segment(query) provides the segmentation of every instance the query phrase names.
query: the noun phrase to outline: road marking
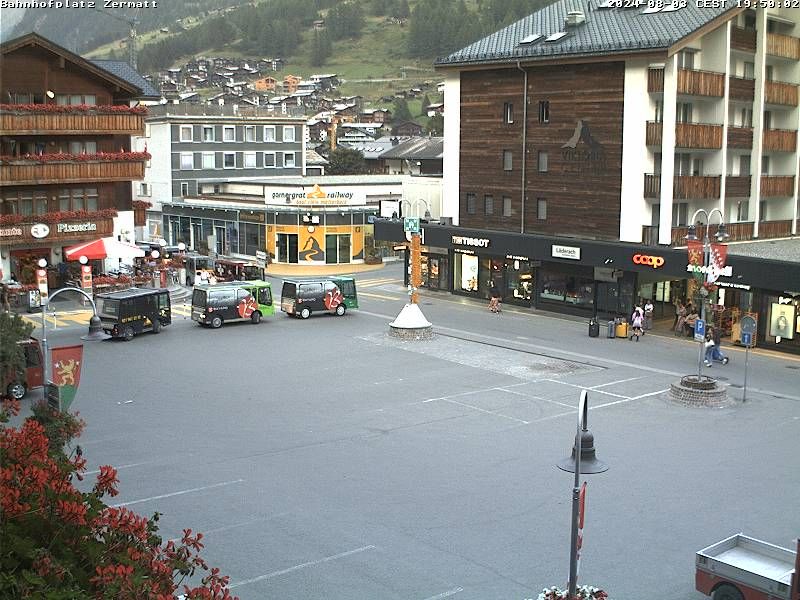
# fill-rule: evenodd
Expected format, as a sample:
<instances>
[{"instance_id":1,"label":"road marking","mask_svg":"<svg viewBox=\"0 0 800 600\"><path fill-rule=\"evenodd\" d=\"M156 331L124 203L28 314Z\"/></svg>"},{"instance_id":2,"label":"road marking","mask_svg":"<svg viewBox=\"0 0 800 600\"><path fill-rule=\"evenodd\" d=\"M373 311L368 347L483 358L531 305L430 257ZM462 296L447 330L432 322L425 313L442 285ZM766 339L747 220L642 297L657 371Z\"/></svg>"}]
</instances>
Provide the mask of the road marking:
<instances>
[{"instance_id":1,"label":"road marking","mask_svg":"<svg viewBox=\"0 0 800 600\"><path fill-rule=\"evenodd\" d=\"M147 461L145 462L133 463L121 465L114 467L117 470L134 467L139 466L146 464L149 464L154 461ZM91 471L85 471L84 474L87 475L91 475L100 473L99 469Z\"/></svg>"},{"instance_id":2,"label":"road marking","mask_svg":"<svg viewBox=\"0 0 800 600\"><path fill-rule=\"evenodd\" d=\"M521 396L526 398L533 399L541 400L549 403L563 407L570 408L574 409L576 406L541 397L533 395L526 394L512 390L503 388L497 388L502 391L513 394Z\"/></svg>"},{"instance_id":3,"label":"road marking","mask_svg":"<svg viewBox=\"0 0 800 600\"><path fill-rule=\"evenodd\" d=\"M440 600L454 595L463 591L463 588L457 587L437 595L426 598L425 600Z\"/></svg>"},{"instance_id":4,"label":"road marking","mask_svg":"<svg viewBox=\"0 0 800 600\"><path fill-rule=\"evenodd\" d=\"M349 556L369 550L375 549L375 545L368 545L317 560L299 564L289 568L276 571L250 579L231 584L227 587L230 589L269 579L293 572L310 566L314 566Z\"/></svg>"},{"instance_id":5,"label":"road marking","mask_svg":"<svg viewBox=\"0 0 800 600\"><path fill-rule=\"evenodd\" d=\"M399 299L396 297L392 297L384 295L374 293L364 292L359 292L360 297L361 296L380 299L393 301L397 301Z\"/></svg>"},{"instance_id":6,"label":"road marking","mask_svg":"<svg viewBox=\"0 0 800 600\"><path fill-rule=\"evenodd\" d=\"M543 379L542 381L550 382L572 387L583 390L591 390L596 392L602 394L624 399L630 399L630 397L622 395L604 391L605 390L594 389L583 385L579 385L557 380L553 379Z\"/></svg>"},{"instance_id":7,"label":"road marking","mask_svg":"<svg viewBox=\"0 0 800 600\"><path fill-rule=\"evenodd\" d=\"M492 411L488 410L472 405L447 398L443 398L442 401L451 403L473 409L477 411L512 420L522 424L529 424L529 421L522 420L517 418L506 415L496 411Z\"/></svg>"},{"instance_id":8,"label":"road marking","mask_svg":"<svg viewBox=\"0 0 800 600\"><path fill-rule=\"evenodd\" d=\"M382 279L377 279L363 280L363 282L357 281L357 285L360 287L374 287L385 284L394 282L401 283L401 280L397 278L384 278Z\"/></svg>"},{"instance_id":9,"label":"road marking","mask_svg":"<svg viewBox=\"0 0 800 600\"><path fill-rule=\"evenodd\" d=\"M654 392L644 394L630 398L630 400L635 400L648 397L653 396L664 393L670 390L670 388L665 389Z\"/></svg>"},{"instance_id":10,"label":"road marking","mask_svg":"<svg viewBox=\"0 0 800 600\"><path fill-rule=\"evenodd\" d=\"M225 526L209 529L202 531L203 535L207 536L212 533L216 533L257 523L267 521L273 519L282 517L291 513L288 511L277 513L277 514L266 517L254 519ZM183 535L166 540L176 542L182 539Z\"/></svg>"},{"instance_id":11,"label":"road marking","mask_svg":"<svg viewBox=\"0 0 800 600\"><path fill-rule=\"evenodd\" d=\"M245 479L239 479L230 481L189 489L151 497L117 504L110 507L114 508L123 507L150 501L160 499L211 489L225 486L243 482Z\"/></svg>"},{"instance_id":12,"label":"road marking","mask_svg":"<svg viewBox=\"0 0 800 600\"><path fill-rule=\"evenodd\" d=\"M601 387L618 384L635 380L644 379L644 377L633 377L629 378L615 381L594 386L588 388L586 389L595 390Z\"/></svg>"}]
</instances>

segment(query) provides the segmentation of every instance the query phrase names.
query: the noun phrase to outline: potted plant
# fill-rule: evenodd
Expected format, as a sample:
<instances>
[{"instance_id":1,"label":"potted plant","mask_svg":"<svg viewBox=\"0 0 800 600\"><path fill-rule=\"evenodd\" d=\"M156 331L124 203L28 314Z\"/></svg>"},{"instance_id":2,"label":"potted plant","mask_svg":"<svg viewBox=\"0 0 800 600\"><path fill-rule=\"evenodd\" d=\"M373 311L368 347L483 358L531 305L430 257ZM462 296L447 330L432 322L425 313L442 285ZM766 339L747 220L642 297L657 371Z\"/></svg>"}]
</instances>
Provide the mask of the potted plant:
<instances>
[{"instance_id":1,"label":"potted plant","mask_svg":"<svg viewBox=\"0 0 800 600\"><path fill-rule=\"evenodd\" d=\"M609 600L608 594L602 590L593 586L584 585L586 586L579 586L576 590L576 595L571 599L568 598L568 591L560 589L554 586L550 588L544 588L536 600Z\"/></svg>"}]
</instances>

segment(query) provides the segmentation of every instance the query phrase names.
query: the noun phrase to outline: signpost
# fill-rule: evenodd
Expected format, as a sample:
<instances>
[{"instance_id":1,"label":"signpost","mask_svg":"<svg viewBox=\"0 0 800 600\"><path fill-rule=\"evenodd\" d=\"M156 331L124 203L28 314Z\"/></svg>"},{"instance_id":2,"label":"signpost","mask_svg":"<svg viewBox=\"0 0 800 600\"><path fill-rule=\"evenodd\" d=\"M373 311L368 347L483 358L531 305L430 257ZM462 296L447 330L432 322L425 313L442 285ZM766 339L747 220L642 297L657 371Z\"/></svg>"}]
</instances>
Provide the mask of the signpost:
<instances>
[{"instance_id":1,"label":"signpost","mask_svg":"<svg viewBox=\"0 0 800 600\"><path fill-rule=\"evenodd\" d=\"M420 233L420 219L416 217L405 217L404 220L404 232L411 233Z\"/></svg>"},{"instance_id":2,"label":"signpost","mask_svg":"<svg viewBox=\"0 0 800 600\"><path fill-rule=\"evenodd\" d=\"M740 324L741 334L741 343L745 345L746 351L744 375L743 395L742 400L744 403L746 400L749 358L749 350L752 345L754 335L756 335L757 327L757 322L752 316L746 315L741 318Z\"/></svg>"},{"instance_id":3,"label":"signpost","mask_svg":"<svg viewBox=\"0 0 800 600\"><path fill-rule=\"evenodd\" d=\"M705 340L706 328L705 329L706 322L702 319L698 319L695 321L694 334L694 340L702 342Z\"/></svg>"},{"instance_id":4,"label":"signpost","mask_svg":"<svg viewBox=\"0 0 800 600\"><path fill-rule=\"evenodd\" d=\"M418 295L417 290L421 283L421 257L420 228L420 219L415 217L406 217L404 220L404 231L410 235L411 247L411 255L410 300L411 304L418 304Z\"/></svg>"},{"instance_id":5,"label":"signpost","mask_svg":"<svg viewBox=\"0 0 800 600\"><path fill-rule=\"evenodd\" d=\"M256 250L256 261L259 268L264 269L266 268L267 255L266 252L260 250Z\"/></svg>"}]
</instances>

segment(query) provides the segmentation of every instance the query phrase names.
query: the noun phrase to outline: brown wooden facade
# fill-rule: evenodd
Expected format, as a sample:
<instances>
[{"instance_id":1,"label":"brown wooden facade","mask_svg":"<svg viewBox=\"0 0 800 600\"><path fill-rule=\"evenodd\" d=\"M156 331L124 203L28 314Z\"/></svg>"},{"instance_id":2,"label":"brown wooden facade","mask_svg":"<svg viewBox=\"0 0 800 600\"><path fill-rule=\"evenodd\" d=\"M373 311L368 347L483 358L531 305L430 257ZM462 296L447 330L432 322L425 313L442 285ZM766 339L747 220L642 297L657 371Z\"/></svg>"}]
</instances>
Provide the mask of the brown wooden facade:
<instances>
[{"instance_id":1,"label":"brown wooden facade","mask_svg":"<svg viewBox=\"0 0 800 600\"><path fill-rule=\"evenodd\" d=\"M118 136L123 135L144 135L144 115L127 113L117 114L109 114L94 112L73 114L26 111L12 111L0 110L0 135L81 135L85 136L110 134Z\"/></svg>"},{"instance_id":2,"label":"brown wooden facade","mask_svg":"<svg viewBox=\"0 0 800 600\"><path fill-rule=\"evenodd\" d=\"M528 71L528 107L525 180L526 199L523 212L522 193L522 153L523 73L514 68L466 72L461 73L460 222L463 226L532 233L561 234L602 239L618 239L620 209L624 63L609 62L589 65L542 66ZM513 122L505 123L506 105L512 105ZM504 216L504 198L511 198L511 215ZM467 195L474 195L475 210L472 214ZM487 214L486 196L492 197L491 214ZM541 153L546 153L547 171L542 170ZM546 110L549 122L540 122L541 110ZM540 200L546 201L546 215L540 213ZM503 156L511 152L510 169Z\"/></svg>"},{"instance_id":3,"label":"brown wooden facade","mask_svg":"<svg viewBox=\"0 0 800 600\"><path fill-rule=\"evenodd\" d=\"M791 236L792 220L779 220L759 222L759 239L769 239ZM745 241L753 239L754 229L753 222L726 223L726 230L729 235L727 242ZM688 227L671 227L671 246L685 246L688 233ZM658 226L643 226L643 242L648 245L658 245ZM705 235L705 228L699 228L697 234L701 236Z\"/></svg>"}]
</instances>

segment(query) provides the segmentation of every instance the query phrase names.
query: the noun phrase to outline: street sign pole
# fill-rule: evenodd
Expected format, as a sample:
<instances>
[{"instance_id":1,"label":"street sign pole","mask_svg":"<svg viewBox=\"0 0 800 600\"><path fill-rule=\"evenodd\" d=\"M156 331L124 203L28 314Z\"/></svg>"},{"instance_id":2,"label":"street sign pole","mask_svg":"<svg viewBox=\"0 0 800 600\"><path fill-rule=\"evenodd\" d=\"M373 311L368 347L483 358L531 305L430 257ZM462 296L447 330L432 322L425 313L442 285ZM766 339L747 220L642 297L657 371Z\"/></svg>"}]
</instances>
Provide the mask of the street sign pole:
<instances>
[{"instance_id":1,"label":"street sign pole","mask_svg":"<svg viewBox=\"0 0 800 600\"><path fill-rule=\"evenodd\" d=\"M749 360L749 350L753 343L753 336L755 336L757 331L757 322L755 318L749 315L745 315L741 320L740 324L741 338L742 345L745 345L746 351L744 378L743 393L742 402L746 401L747 384Z\"/></svg>"}]
</instances>

